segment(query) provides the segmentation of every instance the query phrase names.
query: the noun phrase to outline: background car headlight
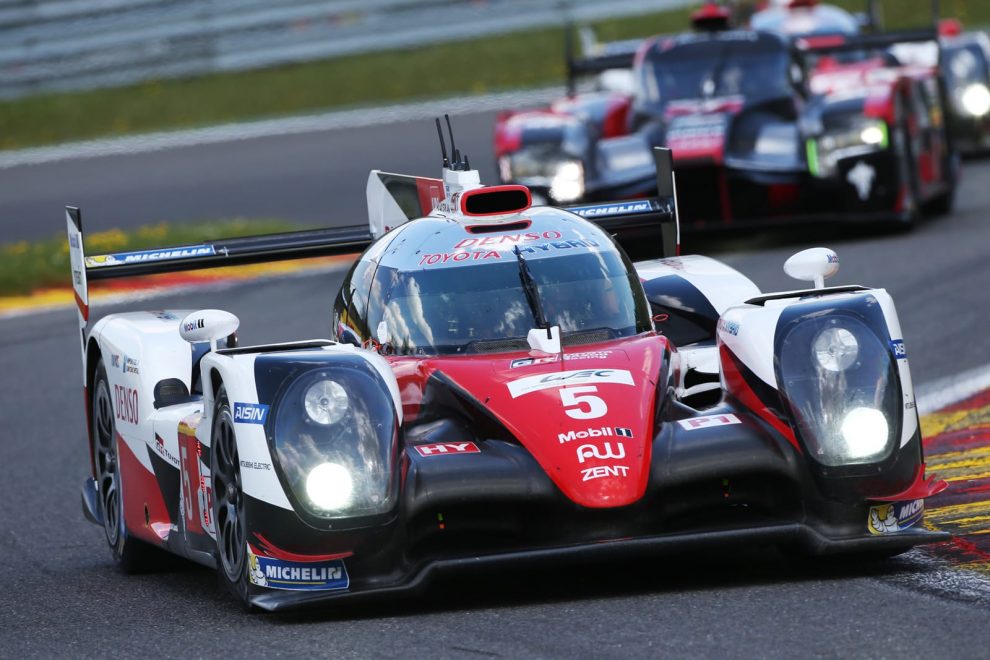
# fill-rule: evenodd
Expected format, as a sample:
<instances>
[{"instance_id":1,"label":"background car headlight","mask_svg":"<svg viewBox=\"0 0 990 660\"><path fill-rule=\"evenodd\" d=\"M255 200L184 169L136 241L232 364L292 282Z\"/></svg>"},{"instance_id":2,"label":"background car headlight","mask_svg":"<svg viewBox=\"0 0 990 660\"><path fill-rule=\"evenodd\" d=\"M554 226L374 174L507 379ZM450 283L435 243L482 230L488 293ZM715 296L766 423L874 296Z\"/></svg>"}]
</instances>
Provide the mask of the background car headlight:
<instances>
[{"instance_id":1,"label":"background car headlight","mask_svg":"<svg viewBox=\"0 0 990 660\"><path fill-rule=\"evenodd\" d=\"M890 349L882 314L874 306L865 308L879 317L871 321L866 314L845 313L831 307L826 314L811 311L786 324L779 349L778 376L782 399L790 410L790 416L810 457L828 467L874 464L888 459L897 445L903 412L898 373Z\"/></svg>"},{"instance_id":2,"label":"background car headlight","mask_svg":"<svg viewBox=\"0 0 990 660\"><path fill-rule=\"evenodd\" d=\"M585 191L585 176L582 162L559 151L554 151L534 146L504 157L499 162L500 174L503 181L510 181L531 187L547 189L554 200L561 203L575 201L581 198Z\"/></svg>"},{"instance_id":3,"label":"background car headlight","mask_svg":"<svg viewBox=\"0 0 990 660\"><path fill-rule=\"evenodd\" d=\"M321 518L352 518L382 514L391 510L397 500L398 423L391 394L377 371L359 356L334 355L331 362L323 360L309 364L279 362L279 355L257 359L273 361L272 365L255 363L280 383L273 407L273 421L267 430L279 478L296 510Z\"/></svg>"},{"instance_id":4,"label":"background car headlight","mask_svg":"<svg viewBox=\"0 0 990 660\"><path fill-rule=\"evenodd\" d=\"M558 202L565 203L575 201L581 198L585 191L583 165L578 161L565 161L557 164L557 168L552 178L550 188L550 196Z\"/></svg>"},{"instance_id":5,"label":"background car headlight","mask_svg":"<svg viewBox=\"0 0 990 660\"><path fill-rule=\"evenodd\" d=\"M844 158L861 155L887 148L889 144L889 135L887 123L882 120L857 117L845 119L842 125L826 127L825 133L819 137L809 141L807 146L809 167L813 175L825 177L834 175L838 161Z\"/></svg>"},{"instance_id":6,"label":"background car headlight","mask_svg":"<svg viewBox=\"0 0 990 660\"><path fill-rule=\"evenodd\" d=\"M304 408L310 419L314 422L321 425L331 425L337 423L347 411L349 406L347 393L340 384L332 380L327 379L316 382L307 389L304 398Z\"/></svg>"},{"instance_id":7,"label":"background car headlight","mask_svg":"<svg viewBox=\"0 0 990 660\"><path fill-rule=\"evenodd\" d=\"M968 114L975 117L982 117L990 113L990 90L985 85L978 83L969 85L965 88L960 96L960 104L963 110Z\"/></svg>"}]
</instances>

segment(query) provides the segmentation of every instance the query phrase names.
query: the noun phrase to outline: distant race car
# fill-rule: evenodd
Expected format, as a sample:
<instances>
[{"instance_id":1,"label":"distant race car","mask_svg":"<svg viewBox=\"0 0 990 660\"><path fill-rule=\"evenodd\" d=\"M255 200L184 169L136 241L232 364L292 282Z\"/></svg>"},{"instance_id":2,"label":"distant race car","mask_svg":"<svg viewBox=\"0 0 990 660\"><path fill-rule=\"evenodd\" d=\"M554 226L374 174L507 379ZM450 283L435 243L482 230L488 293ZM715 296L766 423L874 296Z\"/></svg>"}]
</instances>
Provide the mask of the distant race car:
<instances>
[{"instance_id":1,"label":"distant race car","mask_svg":"<svg viewBox=\"0 0 990 660\"><path fill-rule=\"evenodd\" d=\"M957 19L945 19L938 22L939 41L893 44L888 52L903 64L927 67L940 67L945 82L948 101L945 106L953 146L964 154L979 154L990 148L990 38L982 31L965 33ZM749 22L753 29L778 32L802 40L808 45L844 43L846 37L855 38L862 30L871 28L880 16L874 2L869 3L870 13L857 17L841 8L808 0L784 0L753 15Z\"/></svg>"},{"instance_id":2,"label":"distant race car","mask_svg":"<svg viewBox=\"0 0 990 660\"><path fill-rule=\"evenodd\" d=\"M951 208L958 175L958 161L946 134L944 97L937 66L901 65L885 52L890 44L933 38L930 32L887 34L801 48L785 35L760 31L706 31L649 39L632 55L627 47L578 60L569 59L574 74L604 71L610 90L575 93L543 110L503 113L495 126L495 150L502 182L526 185L553 204L649 195L651 170L650 148L663 145L672 149L677 169L680 211L686 228L828 220L912 222L923 209L941 213ZM877 53L849 61L839 54L856 50ZM624 90L619 81L623 65L632 69Z\"/></svg>"},{"instance_id":3,"label":"distant race car","mask_svg":"<svg viewBox=\"0 0 990 660\"><path fill-rule=\"evenodd\" d=\"M784 267L795 277L816 282L812 289L764 295L742 274L705 256L677 256L676 217L669 153L658 152L660 196L643 210L610 203L578 209L584 216L615 219L619 234L636 223L675 229L650 239L663 257L633 265L607 231L569 210L532 205L524 186L481 187L478 174L456 158L437 180L372 172L368 186L370 227L311 231L110 255L86 256L78 208L66 211L70 252L79 316L91 469L83 489L84 513L103 527L113 555L125 570L137 570L162 549L218 570L220 581L246 605L272 610L361 595L388 596L423 586L437 571L545 561L600 560L697 548L776 543L814 553L890 554L947 537L923 527L924 499L945 486L926 474L905 345L892 300L883 289L822 284L839 266L835 253L822 247L797 254ZM260 346L237 346L238 318L221 310L156 310L110 314L89 325L88 281L160 272L349 251L367 245L336 293L329 339Z\"/></svg>"}]
</instances>

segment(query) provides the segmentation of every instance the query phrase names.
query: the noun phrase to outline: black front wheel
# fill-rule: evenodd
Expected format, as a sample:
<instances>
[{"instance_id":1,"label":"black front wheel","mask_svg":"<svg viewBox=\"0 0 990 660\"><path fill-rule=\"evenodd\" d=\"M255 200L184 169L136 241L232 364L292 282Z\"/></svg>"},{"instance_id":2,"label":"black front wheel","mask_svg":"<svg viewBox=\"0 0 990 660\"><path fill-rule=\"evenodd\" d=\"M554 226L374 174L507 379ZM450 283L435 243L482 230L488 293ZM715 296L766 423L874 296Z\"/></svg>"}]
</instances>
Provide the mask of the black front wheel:
<instances>
[{"instance_id":1,"label":"black front wheel","mask_svg":"<svg viewBox=\"0 0 990 660\"><path fill-rule=\"evenodd\" d=\"M218 559L218 578L226 589L248 607L248 565L245 511L234 422L225 389L221 386L217 394L213 412L211 455L211 465L213 492L213 503Z\"/></svg>"}]
</instances>

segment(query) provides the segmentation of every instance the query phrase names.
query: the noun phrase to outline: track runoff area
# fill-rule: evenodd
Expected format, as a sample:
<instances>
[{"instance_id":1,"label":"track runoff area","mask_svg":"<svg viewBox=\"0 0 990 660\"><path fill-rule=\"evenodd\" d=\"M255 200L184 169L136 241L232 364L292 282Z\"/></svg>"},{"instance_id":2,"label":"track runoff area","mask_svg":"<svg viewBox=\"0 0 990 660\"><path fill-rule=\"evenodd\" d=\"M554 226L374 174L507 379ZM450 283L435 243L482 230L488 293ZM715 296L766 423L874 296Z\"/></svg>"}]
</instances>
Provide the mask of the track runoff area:
<instances>
[{"instance_id":1,"label":"track runoff area","mask_svg":"<svg viewBox=\"0 0 990 660\"><path fill-rule=\"evenodd\" d=\"M990 365L978 371L959 378L964 383L958 394L945 396L937 408L921 416L928 473L937 475L949 483L948 489L926 501L926 527L951 533L953 537L950 541L925 548L926 553L948 561L956 567L977 572L990 578ZM936 399L944 393L933 387L932 394ZM922 401L920 405L923 411L926 407Z\"/></svg>"}]
</instances>

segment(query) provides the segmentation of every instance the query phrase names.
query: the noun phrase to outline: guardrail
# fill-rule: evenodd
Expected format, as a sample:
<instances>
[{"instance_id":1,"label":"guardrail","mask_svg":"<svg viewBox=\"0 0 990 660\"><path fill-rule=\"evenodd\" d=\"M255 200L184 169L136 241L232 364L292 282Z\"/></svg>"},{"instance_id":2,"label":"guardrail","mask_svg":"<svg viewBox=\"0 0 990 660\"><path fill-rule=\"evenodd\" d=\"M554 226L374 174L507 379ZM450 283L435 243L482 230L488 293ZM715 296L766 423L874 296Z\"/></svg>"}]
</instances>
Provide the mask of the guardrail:
<instances>
[{"instance_id":1,"label":"guardrail","mask_svg":"<svg viewBox=\"0 0 990 660\"><path fill-rule=\"evenodd\" d=\"M359 53L480 37L579 20L643 13L692 4L692 0L399 0L135 0L0 0L0 98L11 98L35 93L125 85L150 79L169 78L272 66Z\"/></svg>"}]
</instances>

